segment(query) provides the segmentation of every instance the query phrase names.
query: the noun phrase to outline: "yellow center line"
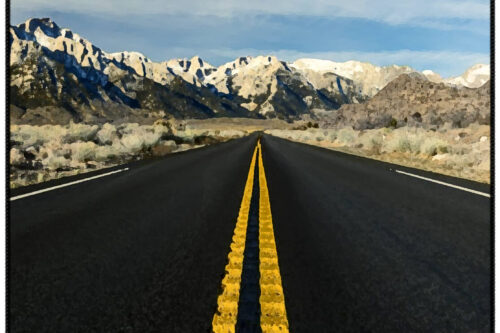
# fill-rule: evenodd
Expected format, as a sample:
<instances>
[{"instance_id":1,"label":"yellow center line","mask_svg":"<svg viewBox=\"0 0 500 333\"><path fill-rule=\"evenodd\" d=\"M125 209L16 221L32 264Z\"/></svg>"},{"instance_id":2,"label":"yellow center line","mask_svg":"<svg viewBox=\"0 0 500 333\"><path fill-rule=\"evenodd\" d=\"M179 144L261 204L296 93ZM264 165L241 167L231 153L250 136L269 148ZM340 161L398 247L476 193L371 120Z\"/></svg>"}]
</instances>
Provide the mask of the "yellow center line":
<instances>
[{"instance_id":1,"label":"yellow center line","mask_svg":"<svg viewBox=\"0 0 500 333\"><path fill-rule=\"evenodd\" d=\"M273 227L268 188L264 168L262 154L262 148L259 140L257 145L259 149L258 163L260 196L259 205L259 248L260 270L260 296L261 316L260 320L261 328L263 333L272 332L289 332L289 329L279 266Z\"/></svg>"},{"instance_id":2,"label":"yellow center line","mask_svg":"<svg viewBox=\"0 0 500 333\"><path fill-rule=\"evenodd\" d=\"M222 292L218 299L218 307L212 322L212 330L216 333L234 333L237 320L241 278L243 265L243 257L245 246L247 228L250 205L254 180L257 147L256 145L252 158L237 221L231 245L231 250L228 256L228 263L225 268L226 273L222 281Z\"/></svg>"},{"instance_id":3,"label":"yellow center line","mask_svg":"<svg viewBox=\"0 0 500 333\"><path fill-rule=\"evenodd\" d=\"M222 292L217 301L218 307L212 322L212 329L214 333L235 333L238 314L238 307L246 237L247 227L254 180L255 166L258 154L259 186L259 237L260 303L261 311L260 324L263 333L289 332L289 329L284 298L272 221L268 187L264 169L262 154L262 148L259 140L253 154L237 221L232 240L230 252L228 256L228 263L225 268L226 273L222 281Z\"/></svg>"}]
</instances>

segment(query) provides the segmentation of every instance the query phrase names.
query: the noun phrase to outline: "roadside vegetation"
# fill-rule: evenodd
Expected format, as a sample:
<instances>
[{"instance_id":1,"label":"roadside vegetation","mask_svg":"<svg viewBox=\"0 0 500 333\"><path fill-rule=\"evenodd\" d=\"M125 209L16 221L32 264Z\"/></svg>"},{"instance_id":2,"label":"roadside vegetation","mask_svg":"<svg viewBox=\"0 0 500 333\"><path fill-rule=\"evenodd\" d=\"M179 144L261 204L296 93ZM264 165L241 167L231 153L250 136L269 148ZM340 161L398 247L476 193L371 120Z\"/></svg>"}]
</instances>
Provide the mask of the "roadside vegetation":
<instances>
[{"instance_id":1,"label":"roadside vegetation","mask_svg":"<svg viewBox=\"0 0 500 333\"><path fill-rule=\"evenodd\" d=\"M446 124L438 128L429 128L414 126L395 127L390 124L383 128L358 130L351 127L335 128L324 128L315 121L308 119L291 123L277 120L262 120L235 118L178 121L171 119L160 119L149 125L133 123L76 124L60 125L11 125L10 183L13 188L125 163L136 160L157 157L245 136L254 131L262 131L275 136L375 159L486 183L490 183L490 126L474 123L464 128L459 128Z\"/></svg>"},{"instance_id":2,"label":"roadside vegetation","mask_svg":"<svg viewBox=\"0 0 500 333\"><path fill-rule=\"evenodd\" d=\"M308 127L304 129L290 130L267 130L266 133L291 140L324 147L375 159L477 181L490 183L490 126L473 124L465 128L453 128L449 126L444 126L437 130L433 130L416 127L390 127L366 130L354 130L351 126L339 129L319 129Z\"/></svg>"},{"instance_id":3,"label":"roadside vegetation","mask_svg":"<svg viewBox=\"0 0 500 333\"><path fill-rule=\"evenodd\" d=\"M40 126L24 125L11 125L10 176L10 184L12 188L28 185L66 176L112 166L140 159L157 157L244 136L248 132L239 130L224 130L204 128L193 128L185 123L161 119L150 125L140 125L135 123L91 125L71 123L65 126L57 125L44 125Z\"/></svg>"}]
</instances>

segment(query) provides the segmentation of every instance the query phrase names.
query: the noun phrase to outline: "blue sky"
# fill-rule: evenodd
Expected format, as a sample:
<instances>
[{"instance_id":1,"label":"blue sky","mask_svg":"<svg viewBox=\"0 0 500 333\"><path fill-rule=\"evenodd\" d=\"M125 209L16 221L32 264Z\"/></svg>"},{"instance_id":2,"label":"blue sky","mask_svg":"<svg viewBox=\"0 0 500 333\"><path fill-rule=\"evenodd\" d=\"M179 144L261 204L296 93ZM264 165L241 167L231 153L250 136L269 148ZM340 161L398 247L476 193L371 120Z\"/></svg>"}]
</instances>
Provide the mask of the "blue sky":
<instances>
[{"instance_id":1,"label":"blue sky","mask_svg":"<svg viewBox=\"0 0 500 333\"><path fill-rule=\"evenodd\" d=\"M215 66L245 55L275 55L286 61L307 57L341 61L354 60L367 61L379 65L408 65L418 70L431 69L446 77L460 74L468 67L476 63L489 63L489 1L479 0L308 0L275 1L271 0L240 1L234 0L185 0L181 1L159 0L140 1L124 0L11 0L11 24L18 24L30 17L50 17L60 26L69 28L107 52L130 51L139 51L155 61L198 55Z\"/></svg>"}]
</instances>

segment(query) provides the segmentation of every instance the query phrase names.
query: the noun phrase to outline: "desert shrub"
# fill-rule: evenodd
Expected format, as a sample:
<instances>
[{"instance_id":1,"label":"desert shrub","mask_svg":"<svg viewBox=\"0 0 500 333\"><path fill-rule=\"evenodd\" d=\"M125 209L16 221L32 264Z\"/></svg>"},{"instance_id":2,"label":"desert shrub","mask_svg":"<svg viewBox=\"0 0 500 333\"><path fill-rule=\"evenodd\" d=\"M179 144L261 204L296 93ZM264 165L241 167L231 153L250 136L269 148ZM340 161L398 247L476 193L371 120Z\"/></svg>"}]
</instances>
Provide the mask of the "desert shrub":
<instances>
[{"instance_id":1,"label":"desert shrub","mask_svg":"<svg viewBox=\"0 0 500 333\"><path fill-rule=\"evenodd\" d=\"M126 123L118 126L118 131L123 134L130 134L138 131L138 130L140 126L138 123Z\"/></svg>"},{"instance_id":2,"label":"desert shrub","mask_svg":"<svg viewBox=\"0 0 500 333\"><path fill-rule=\"evenodd\" d=\"M490 155L491 143L487 138L491 136L489 126L473 124L465 129L454 129L450 126L446 129L441 128L437 130L412 127L386 128L358 131L351 128L335 129L324 129L320 132L312 128L305 131L297 130L269 130L265 133L311 144L318 144L318 138L324 138L323 142L336 143L335 147L342 146L352 148L362 148L358 150L362 155L368 152L381 155L394 152L401 153L404 155L388 156L383 159L409 162L411 155L418 158L409 164L416 162L417 167L424 165L431 170L439 172L446 170L447 174L483 181L488 174L491 166Z\"/></svg>"},{"instance_id":3,"label":"desert shrub","mask_svg":"<svg viewBox=\"0 0 500 333\"><path fill-rule=\"evenodd\" d=\"M97 138L99 143L103 145L108 144L112 144L113 140L117 138L118 138L117 131L116 127L114 125L107 123L105 123L102 127L97 133Z\"/></svg>"},{"instance_id":4,"label":"desert shrub","mask_svg":"<svg viewBox=\"0 0 500 333\"><path fill-rule=\"evenodd\" d=\"M119 153L120 152L119 147L118 149L114 143L113 145L97 146L95 152L95 160L98 162L105 162L113 160ZM117 142L118 146L121 146L119 142Z\"/></svg>"},{"instance_id":5,"label":"desert shrub","mask_svg":"<svg viewBox=\"0 0 500 333\"><path fill-rule=\"evenodd\" d=\"M347 127L339 130L337 136L337 141L338 141L349 146L353 144L355 142L357 135L356 131L351 127Z\"/></svg>"},{"instance_id":6,"label":"desert shrub","mask_svg":"<svg viewBox=\"0 0 500 333\"><path fill-rule=\"evenodd\" d=\"M51 155L46 158L42 160L42 164L46 169L51 170L55 170L68 168L70 163L70 160L65 158L64 156L52 155Z\"/></svg>"},{"instance_id":7,"label":"desert shrub","mask_svg":"<svg viewBox=\"0 0 500 333\"><path fill-rule=\"evenodd\" d=\"M211 131L210 135L217 136L224 138L238 138L247 135L247 133L246 131L238 130L234 130L230 129L232 130L218 130L219 133L215 133L218 131L212 132Z\"/></svg>"},{"instance_id":8,"label":"desert shrub","mask_svg":"<svg viewBox=\"0 0 500 333\"><path fill-rule=\"evenodd\" d=\"M397 120L393 118L391 118L388 123L387 126L388 127L396 128L398 123L397 124Z\"/></svg>"},{"instance_id":9,"label":"desert shrub","mask_svg":"<svg viewBox=\"0 0 500 333\"><path fill-rule=\"evenodd\" d=\"M439 153L447 153L449 149L449 144L445 141L441 139L433 137L427 137L422 140L422 142L420 146L420 153L430 156L433 156Z\"/></svg>"},{"instance_id":10,"label":"desert shrub","mask_svg":"<svg viewBox=\"0 0 500 333\"><path fill-rule=\"evenodd\" d=\"M10 151L10 164L13 165L21 165L26 162L26 159L24 155L20 150L16 148L12 148Z\"/></svg>"},{"instance_id":11,"label":"desert shrub","mask_svg":"<svg viewBox=\"0 0 500 333\"><path fill-rule=\"evenodd\" d=\"M333 141L337 140L337 134L338 134L336 130L329 130L327 135L324 136L328 136L327 137L330 142L335 142Z\"/></svg>"},{"instance_id":12,"label":"desert shrub","mask_svg":"<svg viewBox=\"0 0 500 333\"><path fill-rule=\"evenodd\" d=\"M402 127L394 130L387 136L382 146L382 152L401 152L412 153L416 154L420 153L420 147L422 142L425 137L424 132L417 129L410 131L406 128Z\"/></svg>"},{"instance_id":13,"label":"desert shrub","mask_svg":"<svg viewBox=\"0 0 500 333\"><path fill-rule=\"evenodd\" d=\"M131 123L133 124L127 124L119 128L119 130L122 134L120 142L123 147L120 151L127 154L135 154L141 151L141 150L149 148L155 145L160 141L163 132L160 130L158 130L158 126L141 126L137 124Z\"/></svg>"},{"instance_id":14,"label":"desert shrub","mask_svg":"<svg viewBox=\"0 0 500 333\"><path fill-rule=\"evenodd\" d=\"M177 132L176 136L186 141L191 141L195 136L206 135L208 134L206 130L204 130L194 129L188 126L186 126L184 130L180 131Z\"/></svg>"},{"instance_id":15,"label":"desert shrub","mask_svg":"<svg viewBox=\"0 0 500 333\"><path fill-rule=\"evenodd\" d=\"M62 138L63 142L71 143L78 141L90 141L94 140L96 135L99 130L99 126L95 125L76 124L71 121L67 129L66 135Z\"/></svg>"},{"instance_id":16,"label":"desert shrub","mask_svg":"<svg viewBox=\"0 0 500 333\"><path fill-rule=\"evenodd\" d=\"M173 136L174 136L177 131L171 123L167 121L163 120L161 121L156 121L153 125L153 130L154 132L159 134L162 139L167 139Z\"/></svg>"},{"instance_id":17,"label":"desert shrub","mask_svg":"<svg viewBox=\"0 0 500 333\"><path fill-rule=\"evenodd\" d=\"M380 152L383 142L383 135L381 131L377 130L368 130L358 136L357 142L362 145L363 149L364 149L375 152Z\"/></svg>"},{"instance_id":18,"label":"desert shrub","mask_svg":"<svg viewBox=\"0 0 500 333\"><path fill-rule=\"evenodd\" d=\"M407 136L405 137L399 137L397 140L396 151L401 152L415 152L415 147L416 147L415 143L411 141L411 139Z\"/></svg>"},{"instance_id":19,"label":"desert shrub","mask_svg":"<svg viewBox=\"0 0 500 333\"><path fill-rule=\"evenodd\" d=\"M159 133L155 132L146 131L142 133L143 145L145 147L150 147L157 144L159 141L161 137L161 136Z\"/></svg>"},{"instance_id":20,"label":"desert shrub","mask_svg":"<svg viewBox=\"0 0 500 333\"><path fill-rule=\"evenodd\" d=\"M91 125L71 123L65 126L53 125L34 126L30 125L12 125L10 141L12 145L9 158L12 166L11 179L11 184L25 185L80 172L85 169L102 167L153 155L158 156L177 151L192 149L194 142L194 138L201 135L205 136L200 144L210 144L226 139L241 137L247 134L247 131L235 130L188 129L184 126L173 126L170 120L161 119L152 125L140 125L136 123ZM184 144L177 145L177 141Z\"/></svg>"},{"instance_id":21,"label":"desert shrub","mask_svg":"<svg viewBox=\"0 0 500 333\"><path fill-rule=\"evenodd\" d=\"M157 145L152 148L152 155L155 156L163 156L176 150L177 146L174 140L168 140L168 141L164 141L161 143Z\"/></svg>"},{"instance_id":22,"label":"desert shrub","mask_svg":"<svg viewBox=\"0 0 500 333\"><path fill-rule=\"evenodd\" d=\"M31 146L39 146L44 144L50 141L59 140L67 133L67 129L62 126L58 125L45 125L41 126L23 125L15 125L11 127L11 140L20 143L21 148L27 148Z\"/></svg>"},{"instance_id":23,"label":"desert shrub","mask_svg":"<svg viewBox=\"0 0 500 333\"><path fill-rule=\"evenodd\" d=\"M471 145L460 144L456 144L454 145L450 145L449 150L450 153L458 155L463 155L468 154L472 152L472 148Z\"/></svg>"},{"instance_id":24,"label":"desert shrub","mask_svg":"<svg viewBox=\"0 0 500 333\"><path fill-rule=\"evenodd\" d=\"M96 144L92 142L85 142L80 141L69 144L69 149L71 152L71 160L78 162L84 162L96 159L95 158L96 148Z\"/></svg>"},{"instance_id":25,"label":"desert shrub","mask_svg":"<svg viewBox=\"0 0 500 333\"><path fill-rule=\"evenodd\" d=\"M144 142L143 138L137 135L133 134L127 134L129 135L125 135L121 138L120 142L124 148L125 149L120 149L121 151L125 153L132 154L136 153L143 149L144 143Z\"/></svg>"},{"instance_id":26,"label":"desert shrub","mask_svg":"<svg viewBox=\"0 0 500 333\"><path fill-rule=\"evenodd\" d=\"M307 126L303 125L299 125L301 126L298 126L292 129L296 130L300 130L304 131L307 130Z\"/></svg>"}]
</instances>

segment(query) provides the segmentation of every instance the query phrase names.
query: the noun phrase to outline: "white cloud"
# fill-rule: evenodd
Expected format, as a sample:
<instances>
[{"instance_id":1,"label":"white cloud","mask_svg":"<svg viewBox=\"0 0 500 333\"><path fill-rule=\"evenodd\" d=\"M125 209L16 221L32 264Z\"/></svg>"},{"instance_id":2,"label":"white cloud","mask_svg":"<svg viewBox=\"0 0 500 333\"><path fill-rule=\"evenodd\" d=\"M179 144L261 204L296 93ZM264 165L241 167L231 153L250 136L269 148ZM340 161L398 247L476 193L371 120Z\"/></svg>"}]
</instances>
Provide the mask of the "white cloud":
<instances>
[{"instance_id":1,"label":"white cloud","mask_svg":"<svg viewBox=\"0 0 500 333\"><path fill-rule=\"evenodd\" d=\"M77 0L13 0L12 5L12 11L21 10L55 10L63 12L83 12L91 14L103 14L111 16L160 14L177 14L210 15L226 17L261 14L288 15L305 15L327 17L346 17L361 18L386 22L392 24L399 24L408 23L417 24L422 20L461 19L489 20L489 2L469 0L402 0L398 1L390 0L314 0L295 0L279 1L259 0L247 1L215 0L211 1L201 0L168 1L160 0L150 0L146 2L134 0L89 0L85 1Z\"/></svg>"}]
</instances>

